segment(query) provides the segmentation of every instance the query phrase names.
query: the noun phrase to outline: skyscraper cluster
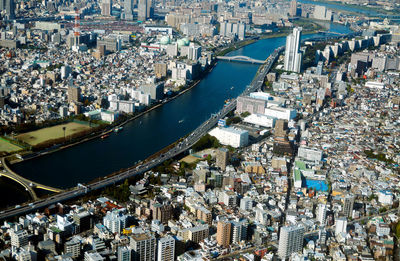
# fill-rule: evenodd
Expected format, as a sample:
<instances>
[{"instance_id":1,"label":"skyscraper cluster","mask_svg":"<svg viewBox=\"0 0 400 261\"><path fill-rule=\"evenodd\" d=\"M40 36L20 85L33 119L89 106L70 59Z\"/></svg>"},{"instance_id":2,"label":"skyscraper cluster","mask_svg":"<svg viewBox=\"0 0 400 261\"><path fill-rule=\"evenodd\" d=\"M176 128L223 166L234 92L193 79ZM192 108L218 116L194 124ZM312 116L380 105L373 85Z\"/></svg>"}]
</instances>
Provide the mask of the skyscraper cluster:
<instances>
[{"instance_id":1,"label":"skyscraper cluster","mask_svg":"<svg viewBox=\"0 0 400 261\"><path fill-rule=\"evenodd\" d=\"M302 52L300 52L300 41L302 29L301 27L299 28L295 28L293 29L293 33L287 36L286 43L285 55L284 66L284 70L298 73L301 71L302 59Z\"/></svg>"}]
</instances>

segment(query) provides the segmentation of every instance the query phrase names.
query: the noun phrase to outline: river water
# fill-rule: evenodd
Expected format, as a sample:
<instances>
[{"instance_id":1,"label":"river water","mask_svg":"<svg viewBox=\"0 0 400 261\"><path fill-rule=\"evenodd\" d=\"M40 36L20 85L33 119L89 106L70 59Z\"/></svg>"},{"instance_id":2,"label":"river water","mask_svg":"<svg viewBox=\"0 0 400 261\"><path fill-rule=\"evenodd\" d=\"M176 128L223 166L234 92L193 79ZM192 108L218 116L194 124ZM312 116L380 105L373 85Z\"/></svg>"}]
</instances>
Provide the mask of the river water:
<instances>
[{"instance_id":1,"label":"river water","mask_svg":"<svg viewBox=\"0 0 400 261\"><path fill-rule=\"evenodd\" d=\"M326 6L328 8L349 12L362 14L368 16L386 17L390 18L391 17L395 17L395 16L383 14L371 8L369 9L364 9L360 7L360 8L356 6L343 5L339 3L331 2L331 3L315 1L311 0L299 0L300 3L318 5L322 6Z\"/></svg>"},{"instance_id":2,"label":"river water","mask_svg":"<svg viewBox=\"0 0 400 261\"><path fill-rule=\"evenodd\" d=\"M132 166L136 161L144 159L189 133L222 107L226 99L235 98L242 92L251 81L255 75L259 65L219 61L212 71L194 88L170 102L125 125L124 130L119 133L112 133L109 138L103 140L97 139L41 157L16 164L12 166L15 171L26 178L44 184L60 188L67 188L75 186L79 183L85 183L99 177L108 175L118 170ZM266 59L274 49L285 44L285 37L280 37L260 40L233 52L228 55L243 55L258 59ZM27 198L25 192L18 188L12 187L0 177L0 198L9 195L9 204L17 204ZM332 32L345 33L351 32L349 28L334 24L327 24ZM315 35L303 35L303 39L317 36ZM0 201L0 207L4 207L6 202Z\"/></svg>"}]
</instances>

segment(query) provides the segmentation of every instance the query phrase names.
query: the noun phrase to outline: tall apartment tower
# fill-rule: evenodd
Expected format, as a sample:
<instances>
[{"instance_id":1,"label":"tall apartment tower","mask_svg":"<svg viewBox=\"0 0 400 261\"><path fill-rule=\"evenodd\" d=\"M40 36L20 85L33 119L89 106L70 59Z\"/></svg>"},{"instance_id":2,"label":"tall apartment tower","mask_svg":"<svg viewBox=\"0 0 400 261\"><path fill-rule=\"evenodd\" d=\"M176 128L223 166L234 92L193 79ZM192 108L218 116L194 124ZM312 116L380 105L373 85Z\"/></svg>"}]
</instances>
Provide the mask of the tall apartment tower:
<instances>
[{"instance_id":1,"label":"tall apartment tower","mask_svg":"<svg viewBox=\"0 0 400 261\"><path fill-rule=\"evenodd\" d=\"M174 261L175 259L175 239L171 236L167 236L159 239L158 243L157 252L157 261Z\"/></svg>"},{"instance_id":2,"label":"tall apartment tower","mask_svg":"<svg viewBox=\"0 0 400 261\"><path fill-rule=\"evenodd\" d=\"M302 27L298 28L297 27L293 29L293 33L287 36L286 43L285 55L284 66L284 70L292 72L297 72L298 74L301 70L302 60L302 54L300 51L300 41L302 29Z\"/></svg>"},{"instance_id":3,"label":"tall apartment tower","mask_svg":"<svg viewBox=\"0 0 400 261\"><path fill-rule=\"evenodd\" d=\"M347 194L343 200L343 215L347 217L351 217L352 215L353 208L355 199L354 195L350 194Z\"/></svg>"},{"instance_id":4,"label":"tall apartment tower","mask_svg":"<svg viewBox=\"0 0 400 261\"><path fill-rule=\"evenodd\" d=\"M149 18L152 18L154 13L154 4L153 0L139 0L138 7L138 20L145 21Z\"/></svg>"},{"instance_id":5,"label":"tall apartment tower","mask_svg":"<svg viewBox=\"0 0 400 261\"><path fill-rule=\"evenodd\" d=\"M147 0L139 0L138 5L138 20L145 21L147 20Z\"/></svg>"},{"instance_id":6,"label":"tall apartment tower","mask_svg":"<svg viewBox=\"0 0 400 261\"><path fill-rule=\"evenodd\" d=\"M1 9L6 11L6 18L10 20L15 18L15 5L14 0L0 0L0 2L4 1L3 4L3 9Z\"/></svg>"},{"instance_id":7,"label":"tall apartment tower","mask_svg":"<svg viewBox=\"0 0 400 261\"><path fill-rule=\"evenodd\" d=\"M300 225L295 225L293 226L286 226L281 228L279 240L278 254L281 259L287 259L292 253L301 251L303 247L304 233L304 227Z\"/></svg>"},{"instance_id":8,"label":"tall apartment tower","mask_svg":"<svg viewBox=\"0 0 400 261\"><path fill-rule=\"evenodd\" d=\"M216 152L216 166L220 168L221 170L225 171L227 164L228 166L229 160L229 150L225 148L219 148Z\"/></svg>"},{"instance_id":9,"label":"tall apartment tower","mask_svg":"<svg viewBox=\"0 0 400 261\"><path fill-rule=\"evenodd\" d=\"M81 91L80 87L70 86L68 88L68 101L69 103L74 102L80 102Z\"/></svg>"},{"instance_id":10,"label":"tall apartment tower","mask_svg":"<svg viewBox=\"0 0 400 261\"><path fill-rule=\"evenodd\" d=\"M112 10L112 0L102 0L101 5L101 14L104 16L111 16Z\"/></svg>"},{"instance_id":11,"label":"tall apartment tower","mask_svg":"<svg viewBox=\"0 0 400 261\"><path fill-rule=\"evenodd\" d=\"M231 239L231 223L227 220L222 220L218 222L217 227L217 241L218 245L225 247L229 247Z\"/></svg>"},{"instance_id":12,"label":"tall apartment tower","mask_svg":"<svg viewBox=\"0 0 400 261\"><path fill-rule=\"evenodd\" d=\"M326 222L327 208L328 207L324 204L320 204L318 205L317 214L317 221L319 221L321 226L324 226Z\"/></svg>"},{"instance_id":13,"label":"tall apartment tower","mask_svg":"<svg viewBox=\"0 0 400 261\"><path fill-rule=\"evenodd\" d=\"M134 4L133 0L124 0L124 10L125 20L133 20L133 14Z\"/></svg>"},{"instance_id":14,"label":"tall apartment tower","mask_svg":"<svg viewBox=\"0 0 400 261\"><path fill-rule=\"evenodd\" d=\"M297 16L297 0L292 0L290 6L289 15L293 17L296 16Z\"/></svg>"},{"instance_id":15,"label":"tall apartment tower","mask_svg":"<svg viewBox=\"0 0 400 261\"><path fill-rule=\"evenodd\" d=\"M15 5L14 0L0 0L0 12L3 11L5 11L6 15L6 19L14 19L15 17Z\"/></svg>"},{"instance_id":16,"label":"tall apartment tower","mask_svg":"<svg viewBox=\"0 0 400 261\"><path fill-rule=\"evenodd\" d=\"M130 247L134 252L133 259L131 260L136 261L154 261L155 259L156 240L154 236L150 234L144 233L140 234L135 234L131 236L130 241Z\"/></svg>"}]
</instances>

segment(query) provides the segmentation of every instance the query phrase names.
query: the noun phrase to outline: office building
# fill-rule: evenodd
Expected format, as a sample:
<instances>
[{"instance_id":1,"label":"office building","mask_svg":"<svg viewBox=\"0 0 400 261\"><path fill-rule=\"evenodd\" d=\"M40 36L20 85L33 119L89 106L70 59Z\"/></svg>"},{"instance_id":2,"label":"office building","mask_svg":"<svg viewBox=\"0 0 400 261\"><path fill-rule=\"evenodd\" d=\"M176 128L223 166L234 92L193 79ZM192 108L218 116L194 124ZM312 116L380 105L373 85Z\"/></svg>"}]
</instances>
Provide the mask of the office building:
<instances>
[{"instance_id":1,"label":"office building","mask_svg":"<svg viewBox=\"0 0 400 261\"><path fill-rule=\"evenodd\" d=\"M300 225L294 225L292 226L286 226L281 228L279 240L278 254L281 259L285 259L289 257L293 253L297 252L302 251L303 246L304 234L304 227Z\"/></svg>"},{"instance_id":2,"label":"office building","mask_svg":"<svg viewBox=\"0 0 400 261\"><path fill-rule=\"evenodd\" d=\"M220 168L221 170L225 171L227 164L228 166L229 160L229 150L225 148L219 148L216 152L216 166Z\"/></svg>"},{"instance_id":3,"label":"office building","mask_svg":"<svg viewBox=\"0 0 400 261\"><path fill-rule=\"evenodd\" d=\"M218 222L217 227L217 237L216 235L218 245L219 245L225 248L229 247L231 240L231 222L227 220L222 220Z\"/></svg>"},{"instance_id":4,"label":"office building","mask_svg":"<svg viewBox=\"0 0 400 261\"><path fill-rule=\"evenodd\" d=\"M101 5L101 15L106 16L111 16L112 12L112 0L102 0Z\"/></svg>"},{"instance_id":5,"label":"office building","mask_svg":"<svg viewBox=\"0 0 400 261\"><path fill-rule=\"evenodd\" d=\"M125 20L133 20L133 14L134 4L133 0L124 0L124 16Z\"/></svg>"},{"instance_id":6,"label":"office building","mask_svg":"<svg viewBox=\"0 0 400 261\"><path fill-rule=\"evenodd\" d=\"M155 259L156 242L156 238L151 234L144 233L140 234L133 234L130 239L130 248L134 251L133 256L133 261L154 261Z\"/></svg>"},{"instance_id":7,"label":"office building","mask_svg":"<svg viewBox=\"0 0 400 261\"><path fill-rule=\"evenodd\" d=\"M123 230L122 229L126 227L127 217L123 212L117 209L110 212L107 212L106 216L103 218L103 222L104 226L108 228L112 233L119 233Z\"/></svg>"},{"instance_id":8,"label":"office building","mask_svg":"<svg viewBox=\"0 0 400 261\"><path fill-rule=\"evenodd\" d=\"M300 52L300 43L302 28L297 28L297 27L293 29L293 33L287 36L286 41L286 45L284 63L284 70L292 72L295 72L300 73L301 69L302 61L302 52Z\"/></svg>"},{"instance_id":9,"label":"office building","mask_svg":"<svg viewBox=\"0 0 400 261\"><path fill-rule=\"evenodd\" d=\"M127 246L121 246L119 247L118 248L118 253L117 251L118 257L118 261L131 261L131 253L132 253L131 249Z\"/></svg>"},{"instance_id":10,"label":"office building","mask_svg":"<svg viewBox=\"0 0 400 261\"><path fill-rule=\"evenodd\" d=\"M175 259L175 239L171 236L168 235L168 236L160 238L158 242L157 251L157 261L174 261Z\"/></svg>"}]
</instances>

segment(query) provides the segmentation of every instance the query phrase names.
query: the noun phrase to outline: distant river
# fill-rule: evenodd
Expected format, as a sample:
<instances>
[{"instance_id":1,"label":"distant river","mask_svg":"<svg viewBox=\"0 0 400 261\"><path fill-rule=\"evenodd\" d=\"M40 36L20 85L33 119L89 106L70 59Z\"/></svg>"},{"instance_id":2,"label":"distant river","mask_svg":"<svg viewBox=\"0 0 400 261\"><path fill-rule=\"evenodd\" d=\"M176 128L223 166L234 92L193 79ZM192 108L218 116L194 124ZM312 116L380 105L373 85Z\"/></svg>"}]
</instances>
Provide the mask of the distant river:
<instances>
[{"instance_id":1,"label":"distant river","mask_svg":"<svg viewBox=\"0 0 400 261\"><path fill-rule=\"evenodd\" d=\"M224 105L224 101L231 98L236 98L252 80L259 66L251 64L219 61L212 71L194 88L170 102L146 114L142 117L127 124L122 132L113 134L105 140L97 139L35 159L29 160L13 165L14 171L27 178L48 185L60 188L67 188L75 186L79 183L85 183L99 177L108 175L120 169L132 166L136 161L144 159L192 131ZM274 49L285 44L285 37L280 37L260 40L233 52L228 55L243 55L258 59L266 59ZM0 178L0 199L8 196L10 200L4 203L14 204L22 201L27 195L21 194L21 189L12 188ZM341 33L349 33L350 29L344 26L327 23L331 31ZM305 35L303 39L317 36L313 35ZM0 207L7 205L0 201Z\"/></svg>"},{"instance_id":2,"label":"distant river","mask_svg":"<svg viewBox=\"0 0 400 261\"><path fill-rule=\"evenodd\" d=\"M306 4L311 4L316 5L325 6L328 8L345 11L350 12L363 14L369 16L389 17L393 17L394 16L387 15L379 12L372 9L364 9L360 7L352 6L348 6L333 2L329 3L309 0L299 0L298 2Z\"/></svg>"}]
</instances>

